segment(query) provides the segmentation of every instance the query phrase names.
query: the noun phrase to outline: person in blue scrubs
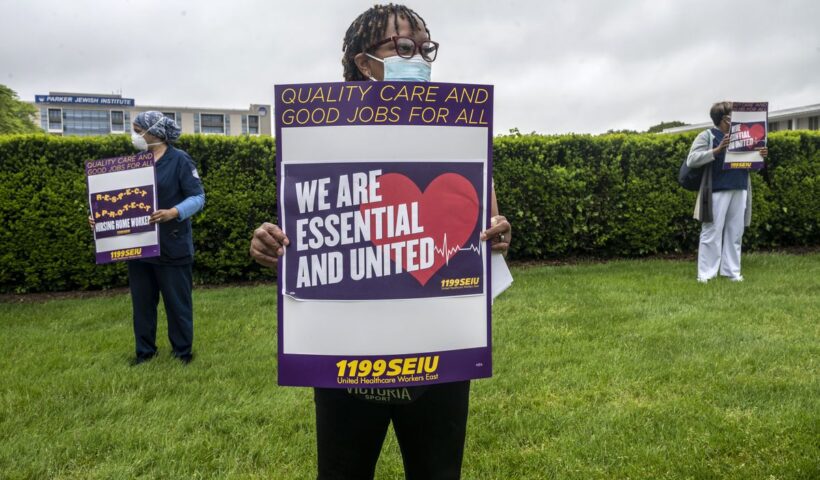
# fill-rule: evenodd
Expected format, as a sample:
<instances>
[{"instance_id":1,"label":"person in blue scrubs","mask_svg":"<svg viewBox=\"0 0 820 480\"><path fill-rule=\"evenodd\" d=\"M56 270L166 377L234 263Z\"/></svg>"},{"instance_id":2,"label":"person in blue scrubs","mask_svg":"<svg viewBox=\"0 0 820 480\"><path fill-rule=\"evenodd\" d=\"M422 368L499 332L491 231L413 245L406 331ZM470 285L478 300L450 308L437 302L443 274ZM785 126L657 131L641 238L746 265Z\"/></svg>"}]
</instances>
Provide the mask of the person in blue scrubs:
<instances>
[{"instance_id":1,"label":"person in blue scrubs","mask_svg":"<svg viewBox=\"0 0 820 480\"><path fill-rule=\"evenodd\" d=\"M182 131L175 122L156 111L138 113L133 123L132 142L137 149L152 151L156 164L157 196L157 209L150 217L151 223L159 223L160 257L128 261L128 273L133 309L133 322L136 345L136 356L133 363L138 364L151 359L157 354L156 338L157 308L161 293L168 322L168 334L174 357L185 363L191 362L193 335L192 271L194 252L192 237L191 217L203 208L205 201L204 190L192 158L184 151L173 146Z\"/></svg>"}]
</instances>

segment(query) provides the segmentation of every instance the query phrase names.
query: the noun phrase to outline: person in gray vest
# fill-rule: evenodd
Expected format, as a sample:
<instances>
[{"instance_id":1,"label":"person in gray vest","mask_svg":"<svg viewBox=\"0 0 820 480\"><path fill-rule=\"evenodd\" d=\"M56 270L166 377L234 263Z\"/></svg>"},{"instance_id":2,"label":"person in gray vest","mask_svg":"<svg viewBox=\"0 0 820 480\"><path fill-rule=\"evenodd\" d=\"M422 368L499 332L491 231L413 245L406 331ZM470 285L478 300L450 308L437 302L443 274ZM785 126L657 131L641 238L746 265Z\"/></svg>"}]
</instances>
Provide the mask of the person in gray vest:
<instances>
[{"instance_id":1,"label":"person in gray vest","mask_svg":"<svg viewBox=\"0 0 820 480\"><path fill-rule=\"evenodd\" d=\"M702 222L702 227L698 252L697 275L697 282L705 283L719 275L727 277L732 281L744 281L741 272L741 247L744 228L750 224L751 214L752 187L748 170L724 170L723 167L730 136L732 106L731 102L724 101L713 104L710 110L710 115L715 127L702 131L695 139L690 149L686 163L691 168L704 167L702 179L695 206L694 217ZM765 158L768 153L767 146L759 149L761 156Z\"/></svg>"}]
</instances>

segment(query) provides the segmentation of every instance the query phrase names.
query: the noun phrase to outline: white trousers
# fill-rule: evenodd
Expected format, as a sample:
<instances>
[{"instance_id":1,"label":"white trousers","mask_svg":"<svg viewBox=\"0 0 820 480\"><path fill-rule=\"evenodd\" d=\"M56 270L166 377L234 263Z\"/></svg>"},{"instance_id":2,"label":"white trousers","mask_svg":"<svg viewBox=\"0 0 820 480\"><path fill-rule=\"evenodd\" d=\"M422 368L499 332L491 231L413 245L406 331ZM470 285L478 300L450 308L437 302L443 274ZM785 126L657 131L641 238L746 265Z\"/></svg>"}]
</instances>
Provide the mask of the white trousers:
<instances>
[{"instance_id":1,"label":"white trousers","mask_svg":"<svg viewBox=\"0 0 820 480\"><path fill-rule=\"evenodd\" d=\"M713 222L702 224L698 254L698 278L707 280L713 278L719 274L732 278L738 278L741 274L741 246L744 226L747 190L729 190L712 193Z\"/></svg>"}]
</instances>

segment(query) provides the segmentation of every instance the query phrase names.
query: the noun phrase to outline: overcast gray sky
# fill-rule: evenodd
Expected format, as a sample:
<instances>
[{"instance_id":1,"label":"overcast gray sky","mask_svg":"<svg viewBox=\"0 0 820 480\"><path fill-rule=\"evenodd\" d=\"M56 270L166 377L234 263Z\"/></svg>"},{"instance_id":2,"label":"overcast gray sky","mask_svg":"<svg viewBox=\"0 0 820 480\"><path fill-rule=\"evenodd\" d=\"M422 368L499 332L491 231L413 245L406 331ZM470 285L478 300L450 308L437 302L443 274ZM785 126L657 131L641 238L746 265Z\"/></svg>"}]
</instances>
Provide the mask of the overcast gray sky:
<instances>
[{"instance_id":1,"label":"overcast gray sky","mask_svg":"<svg viewBox=\"0 0 820 480\"><path fill-rule=\"evenodd\" d=\"M433 81L495 84L495 133L505 133L512 127L540 133L586 132L597 133L612 129L644 129L661 121L680 120L692 123L708 121L708 108L714 100L769 101L771 110L820 103L820 0L776 1L555 0L409 0L405 2L426 20L434 40L441 42L440 56L433 66ZM50 91L109 93L117 91L143 105L244 108L253 103L272 103L274 83L341 81L341 42L348 24L374 2L370 0L323 1L215 0L0 0L0 82L14 89L25 101Z\"/></svg>"}]
</instances>

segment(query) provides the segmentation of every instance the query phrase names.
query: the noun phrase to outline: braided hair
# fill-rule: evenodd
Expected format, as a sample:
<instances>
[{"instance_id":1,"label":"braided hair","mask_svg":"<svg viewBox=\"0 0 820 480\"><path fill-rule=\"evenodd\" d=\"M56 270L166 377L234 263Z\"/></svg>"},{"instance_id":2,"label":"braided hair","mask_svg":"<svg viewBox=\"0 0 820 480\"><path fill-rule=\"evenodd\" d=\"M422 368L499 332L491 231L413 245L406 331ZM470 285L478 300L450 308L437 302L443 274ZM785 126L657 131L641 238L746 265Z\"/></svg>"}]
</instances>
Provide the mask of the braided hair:
<instances>
[{"instance_id":1,"label":"braided hair","mask_svg":"<svg viewBox=\"0 0 820 480\"><path fill-rule=\"evenodd\" d=\"M391 3L387 5L375 5L358 16L351 24L347 30L343 42L343 52L342 63L344 70L344 77L346 81L367 80L357 67L354 60L357 54L365 52L368 47L381 40L392 16L396 32L399 28L398 23L399 18L406 19L410 24L412 31L418 30L422 25L429 36L430 33L425 21L415 12L406 6Z\"/></svg>"}]
</instances>

